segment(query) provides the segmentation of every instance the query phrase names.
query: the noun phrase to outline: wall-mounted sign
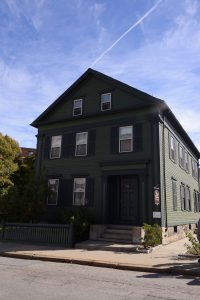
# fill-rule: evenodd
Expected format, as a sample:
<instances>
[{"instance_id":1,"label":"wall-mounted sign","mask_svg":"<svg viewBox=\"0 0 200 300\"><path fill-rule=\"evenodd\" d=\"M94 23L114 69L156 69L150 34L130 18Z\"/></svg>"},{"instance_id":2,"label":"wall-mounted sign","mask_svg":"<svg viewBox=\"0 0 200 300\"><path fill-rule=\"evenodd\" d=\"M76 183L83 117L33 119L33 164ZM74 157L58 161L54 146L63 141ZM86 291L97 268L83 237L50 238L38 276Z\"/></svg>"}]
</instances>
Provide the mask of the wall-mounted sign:
<instances>
[{"instance_id":1,"label":"wall-mounted sign","mask_svg":"<svg viewBox=\"0 0 200 300\"><path fill-rule=\"evenodd\" d=\"M156 205L160 205L160 190L156 188L154 188L154 204Z\"/></svg>"},{"instance_id":2,"label":"wall-mounted sign","mask_svg":"<svg viewBox=\"0 0 200 300\"><path fill-rule=\"evenodd\" d=\"M159 211L154 211L153 214L153 218L157 219L155 218L161 218L161 212Z\"/></svg>"}]
</instances>

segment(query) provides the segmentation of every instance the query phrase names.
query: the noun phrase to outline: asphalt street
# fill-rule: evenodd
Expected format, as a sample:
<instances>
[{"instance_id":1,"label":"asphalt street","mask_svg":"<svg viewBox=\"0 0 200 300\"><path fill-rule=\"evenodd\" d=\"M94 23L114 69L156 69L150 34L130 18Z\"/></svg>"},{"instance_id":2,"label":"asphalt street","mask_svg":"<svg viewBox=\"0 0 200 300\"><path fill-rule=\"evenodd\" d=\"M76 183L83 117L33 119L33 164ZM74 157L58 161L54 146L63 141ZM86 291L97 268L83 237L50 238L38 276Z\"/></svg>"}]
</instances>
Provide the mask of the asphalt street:
<instances>
[{"instance_id":1,"label":"asphalt street","mask_svg":"<svg viewBox=\"0 0 200 300\"><path fill-rule=\"evenodd\" d=\"M100 268L68 264L26 260L0 257L0 299L6 300L53 299L68 299L77 300L81 299L94 300L120 299L164 300L168 299L195 300L200 299L200 278L164 275L148 273L128 271Z\"/></svg>"}]
</instances>

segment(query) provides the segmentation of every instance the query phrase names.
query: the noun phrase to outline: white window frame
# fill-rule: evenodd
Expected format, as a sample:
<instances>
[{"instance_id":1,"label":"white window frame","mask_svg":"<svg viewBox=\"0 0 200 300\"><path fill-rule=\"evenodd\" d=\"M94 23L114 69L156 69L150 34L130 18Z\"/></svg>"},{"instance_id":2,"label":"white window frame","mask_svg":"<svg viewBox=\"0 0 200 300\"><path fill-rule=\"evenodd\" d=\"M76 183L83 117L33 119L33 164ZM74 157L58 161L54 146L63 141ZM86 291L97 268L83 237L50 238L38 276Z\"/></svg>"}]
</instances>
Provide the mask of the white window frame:
<instances>
[{"instance_id":1,"label":"white window frame","mask_svg":"<svg viewBox=\"0 0 200 300\"><path fill-rule=\"evenodd\" d=\"M133 151L133 126L131 125L127 125L129 126L125 126L119 127L119 149L119 153L128 153ZM122 128L126 128L129 127L132 129L131 144L131 150L125 151L121 151L121 143L120 142L123 140L130 140L128 139L121 139L120 136L120 131Z\"/></svg>"},{"instance_id":2,"label":"white window frame","mask_svg":"<svg viewBox=\"0 0 200 300\"><path fill-rule=\"evenodd\" d=\"M102 111L104 111L111 110L111 106L112 98L111 93L105 93L101 94L101 112ZM104 108L102 107L104 103L108 103L110 104L110 107L106 109L102 109ZM109 95L109 101L107 101L103 102L103 99L102 99L105 95L106 96Z\"/></svg>"},{"instance_id":3,"label":"white window frame","mask_svg":"<svg viewBox=\"0 0 200 300\"><path fill-rule=\"evenodd\" d=\"M73 205L76 206L85 206L86 204L86 178L84 177L76 177L75 179L74 177L73 190ZM76 181L78 181L79 180L84 180L84 191L82 191L84 195L83 202L84 203L76 203L75 194L75 193L79 192L76 189Z\"/></svg>"},{"instance_id":4,"label":"white window frame","mask_svg":"<svg viewBox=\"0 0 200 300\"><path fill-rule=\"evenodd\" d=\"M58 203L58 198L59 184L59 179L55 178L52 178L48 180L48 192L49 190L49 186L51 181L53 181L57 182L56 198L56 199L55 203L49 203L49 196L47 196L47 200L46 204L49 206L56 206Z\"/></svg>"},{"instance_id":5,"label":"white window frame","mask_svg":"<svg viewBox=\"0 0 200 300\"><path fill-rule=\"evenodd\" d=\"M83 99L75 99L73 102L73 116L76 116L74 117L82 115L82 109L83 103ZM77 108L81 108L81 112L79 114L75 114L75 108L76 110L75 105L76 102L81 102L81 106Z\"/></svg>"},{"instance_id":6,"label":"white window frame","mask_svg":"<svg viewBox=\"0 0 200 300\"><path fill-rule=\"evenodd\" d=\"M51 139L51 148L50 155L50 159L54 159L62 157L61 156L61 151L62 139L62 135L58 135L56 136L52 136ZM60 140L60 144L59 147L55 147L55 145L53 148L53 142L54 138L58 138L59 136ZM54 148L59 148L59 152L58 156L52 156L52 153Z\"/></svg>"},{"instance_id":7,"label":"white window frame","mask_svg":"<svg viewBox=\"0 0 200 300\"><path fill-rule=\"evenodd\" d=\"M87 156L88 148L88 132L80 132L76 133L76 143L75 152L75 156ZM80 135L81 134L86 134L86 143L82 144L79 143L78 145L77 140L78 135ZM77 146L79 145L86 145L86 153L84 154L77 154L77 150L79 148Z\"/></svg>"}]
</instances>

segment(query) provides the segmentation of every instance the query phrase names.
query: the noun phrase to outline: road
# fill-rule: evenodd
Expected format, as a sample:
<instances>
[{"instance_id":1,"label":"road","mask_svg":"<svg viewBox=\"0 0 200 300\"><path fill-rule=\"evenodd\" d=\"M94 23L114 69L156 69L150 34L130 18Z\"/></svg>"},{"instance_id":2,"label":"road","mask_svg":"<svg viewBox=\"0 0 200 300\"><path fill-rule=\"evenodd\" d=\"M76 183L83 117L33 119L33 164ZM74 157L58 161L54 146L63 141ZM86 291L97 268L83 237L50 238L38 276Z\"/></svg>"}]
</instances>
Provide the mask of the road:
<instances>
[{"instance_id":1,"label":"road","mask_svg":"<svg viewBox=\"0 0 200 300\"><path fill-rule=\"evenodd\" d=\"M194 300L200 299L200 279L190 277L162 275L149 273L118 270L85 266L57 263L17 259L0 257L0 299L9 300L32 300L59 299L82 300L82 299L93 300L121 299L126 300L132 299L143 300L165 300L169 299Z\"/></svg>"}]
</instances>

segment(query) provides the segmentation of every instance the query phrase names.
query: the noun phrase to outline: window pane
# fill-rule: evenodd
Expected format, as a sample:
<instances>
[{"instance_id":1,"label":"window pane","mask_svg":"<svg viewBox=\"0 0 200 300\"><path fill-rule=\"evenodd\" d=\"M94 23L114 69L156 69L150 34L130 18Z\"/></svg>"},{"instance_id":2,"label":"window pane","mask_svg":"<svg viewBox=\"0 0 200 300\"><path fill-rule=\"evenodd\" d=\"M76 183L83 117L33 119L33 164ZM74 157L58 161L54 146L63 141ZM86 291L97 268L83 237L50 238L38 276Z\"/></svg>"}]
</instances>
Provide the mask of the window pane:
<instances>
[{"instance_id":1,"label":"window pane","mask_svg":"<svg viewBox=\"0 0 200 300\"><path fill-rule=\"evenodd\" d=\"M87 132L82 132L84 133L77 133L76 136L76 144L78 145L83 144L87 144Z\"/></svg>"},{"instance_id":2,"label":"window pane","mask_svg":"<svg viewBox=\"0 0 200 300\"><path fill-rule=\"evenodd\" d=\"M79 100L74 100L74 109L77 108L81 108L82 106L82 99L77 99Z\"/></svg>"},{"instance_id":3,"label":"window pane","mask_svg":"<svg viewBox=\"0 0 200 300\"><path fill-rule=\"evenodd\" d=\"M101 97L101 103L110 102L111 100L111 94L109 93L105 94L102 94Z\"/></svg>"},{"instance_id":4,"label":"window pane","mask_svg":"<svg viewBox=\"0 0 200 300\"><path fill-rule=\"evenodd\" d=\"M51 148L52 147L60 147L61 145L61 136L52 136Z\"/></svg>"},{"instance_id":5,"label":"window pane","mask_svg":"<svg viewBox=\"0 0 200 300\"><path fill-rule=\"evenodd\" d=\"M134 127L130 126L126 126L124 127L120 127L119 130L119 136L120 140L125 139L132 139L132 128Z\"/></svg>"},{"instance_id":6,"label":"window pane","mask_svg":"<svg viewBox=\"0 0 200 300\"><path fill-rule=\"evenodd\" d=\"M128 152L132 150L132 140L128 139L130 140L121 140L120 143L120 151L123 152Z\"/></svg>"}]
</instances>

